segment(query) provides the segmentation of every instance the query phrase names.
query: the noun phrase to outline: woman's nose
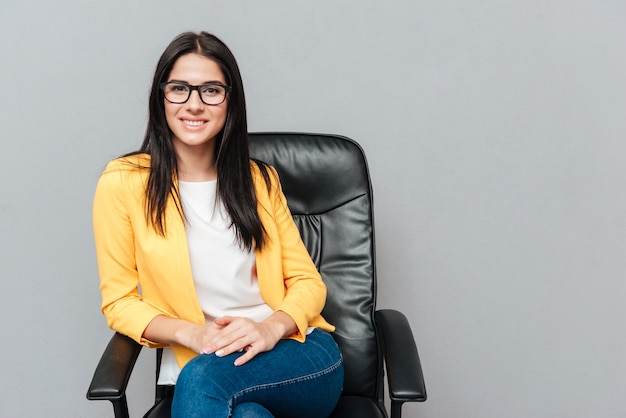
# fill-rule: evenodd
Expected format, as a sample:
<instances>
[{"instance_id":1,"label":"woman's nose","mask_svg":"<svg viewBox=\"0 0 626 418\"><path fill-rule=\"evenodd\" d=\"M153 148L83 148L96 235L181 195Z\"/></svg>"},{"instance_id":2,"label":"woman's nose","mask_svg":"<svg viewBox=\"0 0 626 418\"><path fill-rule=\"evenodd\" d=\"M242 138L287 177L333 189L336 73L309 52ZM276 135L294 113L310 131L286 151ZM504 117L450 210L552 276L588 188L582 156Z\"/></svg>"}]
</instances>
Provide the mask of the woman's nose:
<instances>
[{"instance_id":1,"label":"woman's nose","mask_svg":"<svg viewBox=\"0 0 626 418\"><path fill-rule=\"evenodd\" d=\"M202 108L204 104L203 103L200 97L200 93L196 90L192 91L189 98L186 104L189 109L195 109Z\"/></svg>"}]
</instances>

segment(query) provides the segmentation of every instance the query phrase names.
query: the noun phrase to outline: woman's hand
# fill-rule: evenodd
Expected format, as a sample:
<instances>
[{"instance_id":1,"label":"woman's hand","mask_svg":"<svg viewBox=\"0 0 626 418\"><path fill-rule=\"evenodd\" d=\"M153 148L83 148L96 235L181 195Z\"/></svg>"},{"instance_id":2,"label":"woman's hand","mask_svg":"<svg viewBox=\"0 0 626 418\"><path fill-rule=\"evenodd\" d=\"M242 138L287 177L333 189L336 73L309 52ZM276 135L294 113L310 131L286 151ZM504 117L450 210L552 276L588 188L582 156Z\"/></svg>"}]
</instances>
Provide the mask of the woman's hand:
<instances>
[{"instance_id":1,"label":"woman's hand","mask_svg":"<svg viewBox=\"0 0 626 418\"><path fill-rule=\"evenodd\" d=\"M240 366L246 363L260 353L272 350L279 340L296 332L297 328L292 318L282 311L276 311L269 318L262 322L256 322L246 318L228 316L216 319L214 323L218 333L213 333L208 343L202 347L201 352L205 354L215 353L218 357L224 356L237 352L246 352L236 359L234 365Z\"/></svg>"},{"instance_id":2,"label":"woman's hand","mask_svg":"<svg viewBox=\"0 0 626 418\"><path fill-rule=\"evenodd\" d=\"M182 320L170 318L161 315L154 318L145 329L143 337L151 341L169 344L176 344L184 346L199 354L214 354L221 357L237 352L246 352L235 360L235 366L243 365L259 353L271 350L281 338L292 335L298 330L294 321L289 315L281 311L276 311L263 322L256 322L246 318L228 316L216 319L213 323L197 324Z\"/></svg>"},{"instance_id":3,"label":"woman's hand","mask_svg":"<svg viewBox=\"0 0 626 418\"><path fill-rule=\"evenodd\" d=\"M176 333L176 340L182 345L199 354L206 354L204 348L212 342L223 328L214 322L200 325L191 323L178 329Z\"/></svg>"},{"instance_id":4,"label":"woman's hand","mask_svg":"<svg viewBox=\"0 0 626 418\"><path fill-rule=\"evenodd\" d=\"M143 338L155 342L173 345L182 345L199 354L203 353L202 349L216 338L219 332L224 328L214 323L198 324L183 320L168 317L161 315L154 318L148 325L144 331Z\"/></svg>"}]
</instances>

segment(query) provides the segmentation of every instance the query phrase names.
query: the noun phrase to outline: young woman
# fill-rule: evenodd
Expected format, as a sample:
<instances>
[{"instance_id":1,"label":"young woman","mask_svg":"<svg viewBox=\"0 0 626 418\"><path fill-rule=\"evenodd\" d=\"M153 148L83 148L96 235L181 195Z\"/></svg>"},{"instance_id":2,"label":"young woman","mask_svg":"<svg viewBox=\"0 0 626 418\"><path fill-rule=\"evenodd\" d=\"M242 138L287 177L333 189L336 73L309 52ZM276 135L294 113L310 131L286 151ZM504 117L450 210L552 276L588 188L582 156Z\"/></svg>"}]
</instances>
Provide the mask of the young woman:
<instances>
[{"instance_id":1,"label":"young woman","mask_svg":"<svg viewBox=\"0 0 626 418\"><path fill-rule=\"evenodd\" d=\"M328 332L335 329L320 316L327 291L301 240L288 209L275 169L249 158L244 90L236 60L226 45L210 33L184 33L173 40L161 56L154 75L149 104L149 121L144 141L139 151L110 162L99 180L94 201L93 220L102 296L102 309L110 327L149 347L165 347L159 383L176 385L172 410L172 417L325 417L332 412L343 386L343 364L339 350Z\"/></svg>"}]
</instances>

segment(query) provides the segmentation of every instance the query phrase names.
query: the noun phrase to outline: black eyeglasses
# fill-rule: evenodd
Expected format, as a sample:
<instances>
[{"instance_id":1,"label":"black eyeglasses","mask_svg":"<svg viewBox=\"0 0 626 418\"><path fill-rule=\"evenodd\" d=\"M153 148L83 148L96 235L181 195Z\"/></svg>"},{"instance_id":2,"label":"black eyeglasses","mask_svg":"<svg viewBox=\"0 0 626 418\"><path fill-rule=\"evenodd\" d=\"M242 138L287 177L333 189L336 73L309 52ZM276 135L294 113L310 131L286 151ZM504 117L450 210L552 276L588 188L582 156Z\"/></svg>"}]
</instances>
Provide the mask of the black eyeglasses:
<instances>
[{"instance_id":1,"label":"black eyeglasses","mask_svg":"<svg viewBox=\"0 0 626 418\"><path fill-rule=\"evenodd\" d=\"M173 81L161 83L160 86L164 94L165 99L171 103L180 104L187 102L189 99L192 91L197 90L201 100L204 104L213 106L218 105L224 102L227 94L233 89L229 86L226 86L220 83L215 82L198 85L192 85L182 82Z\"/></svg>"}]
</instances>

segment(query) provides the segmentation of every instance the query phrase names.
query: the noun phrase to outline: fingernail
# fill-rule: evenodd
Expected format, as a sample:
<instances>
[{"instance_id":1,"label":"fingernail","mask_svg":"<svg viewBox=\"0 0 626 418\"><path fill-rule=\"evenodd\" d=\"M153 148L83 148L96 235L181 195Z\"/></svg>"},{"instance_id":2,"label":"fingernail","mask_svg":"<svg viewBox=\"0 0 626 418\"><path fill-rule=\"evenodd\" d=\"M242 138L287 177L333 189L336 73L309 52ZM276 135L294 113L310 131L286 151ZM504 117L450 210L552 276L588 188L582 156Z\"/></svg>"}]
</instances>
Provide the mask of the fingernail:
<instances>
[{"instance_id":1,"label":"fingernail","mask_svg":"<svg viewBox=\"0 0 626 418\"><path fill-rule=\"evenodd\" d=\"M221 349L215 352L216 357L217 356L220 357L224 355L224 351L225 350Z\"/></svg>"}]
</instances>

